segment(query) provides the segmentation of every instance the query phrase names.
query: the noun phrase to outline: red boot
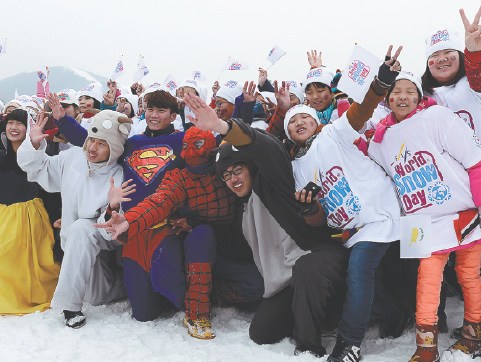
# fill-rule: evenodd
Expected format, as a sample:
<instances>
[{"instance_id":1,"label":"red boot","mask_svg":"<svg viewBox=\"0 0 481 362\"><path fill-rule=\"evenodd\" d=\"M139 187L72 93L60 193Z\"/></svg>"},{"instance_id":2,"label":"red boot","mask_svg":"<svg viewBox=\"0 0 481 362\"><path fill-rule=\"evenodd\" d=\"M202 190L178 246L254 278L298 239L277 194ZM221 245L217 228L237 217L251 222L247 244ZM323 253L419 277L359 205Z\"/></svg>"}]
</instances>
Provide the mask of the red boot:
<instances>
[{"instance_id":1,"label":"red boot","mask_svg":"<svg viewBox=\"0 0 481 362\"><path fill-rule=\"evenodd\" d=\"M481 323L474 323L464 320L464 325L463 325L461 338L456 341L449 349L451 352L459 350L466 354L470 355L473 358L481 356Z\"/></svg>"},{"instance_id":2,"label":"red boot","mask_svg":"<svg viewBox=\"0 0 481 362\"><path fill-rule=\"evenodd\" d=\"M423 325L423 326L416 324L416 340L417 348L415 352L409 361L410 362L436 362L440 361L440 357L438 351L437 343L438 339L438 329L436 325Z\"/></svg>"}]
</instances>

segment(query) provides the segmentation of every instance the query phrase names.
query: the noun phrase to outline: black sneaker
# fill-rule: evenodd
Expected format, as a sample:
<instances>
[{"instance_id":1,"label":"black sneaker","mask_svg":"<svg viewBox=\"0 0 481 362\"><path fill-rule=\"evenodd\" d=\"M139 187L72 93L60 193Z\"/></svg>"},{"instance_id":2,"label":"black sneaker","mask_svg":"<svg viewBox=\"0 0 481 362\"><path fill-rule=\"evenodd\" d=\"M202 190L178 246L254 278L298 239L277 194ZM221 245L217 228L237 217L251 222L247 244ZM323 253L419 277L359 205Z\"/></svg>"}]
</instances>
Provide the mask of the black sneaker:
<instances>
[{"instance_id":1,"label":"black sneaker","mask_svg":"<svg viewBox=\"0 0 481 362\"><path fill-rule=\"evenodd\" d=\"M313 356L319 358L323 357L326 353L326 349L322 346L318 348L314 349L300 345L297 345L294 351L294 356L304 355L308 354Z\"/></svg>"},{"instance_id":2,"label":"black sneaker","mask_svg":"<svg viewBox=\"0 0 481 362\"><path fill-rule=\"evenodd\" d=\"M379 325L379 336L381 339L390 338L394 339L400 337L404 331L408 328L412 327L414 323L414 315L406 310L404 310L395 318L390 320L382 321Z\"/></svg>"},{"instance_id":3,"label":"black sneaker","mask_svg":"<svg viewBox=\"0 0 481 362\"><path fill-rule=\"evenodd\" d=\"M338 337L332 353L328 356L327 362L359 362L361 359L361 351L360 347L353 345L343 341L340 337Z\"/></svg>"},{"instance_id":4,"label":"black sneaker","mask_svg":"<svg viewBox=\"0 0 481 362\"><path fill-rule=\"evenodd\" d=\"M64 310L63 312L65 319L65 324L66 326L71 328L76 329L80 328L86 324L86 318L84 314L80 311L72 311Z\"/></svg>"}]
</instances>

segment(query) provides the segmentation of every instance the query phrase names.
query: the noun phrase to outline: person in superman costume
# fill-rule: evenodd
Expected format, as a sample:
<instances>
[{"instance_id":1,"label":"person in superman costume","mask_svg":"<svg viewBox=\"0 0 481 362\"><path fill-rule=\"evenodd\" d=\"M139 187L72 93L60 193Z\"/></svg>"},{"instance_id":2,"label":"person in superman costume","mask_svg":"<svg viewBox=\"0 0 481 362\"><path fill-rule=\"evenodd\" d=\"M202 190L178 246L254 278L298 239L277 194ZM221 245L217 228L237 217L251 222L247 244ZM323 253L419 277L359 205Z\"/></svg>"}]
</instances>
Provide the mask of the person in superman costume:
<instances>
[{"instance_id":1,"label":"person in superman costume","mask_svg":"<svg viewBox=\"0 0 481 362\"><path fill-rule=\"evenodd\" d=\"M124 279L134 318L141 321L153 320L170 304L179 309L185 308L186 315L183 322L191 336L203 339L211 339L215 337L210 320L210 294L212 282L212 266L216 256L216 240L214 230L208 223L228 225L233 221L235 212L235 196L215 174L214 158L215 138L212 133L192 127L185 133L181 155L186 163L185 169L175 169L167 172L156 191L124 214L112 213L112 217L107 223L97 225L112 233L112 237L125 243L123 250ZM182 215L187 215L187 225L180 234L167 220L178 209L182 209Z\"/></svg>"}]
</instances>

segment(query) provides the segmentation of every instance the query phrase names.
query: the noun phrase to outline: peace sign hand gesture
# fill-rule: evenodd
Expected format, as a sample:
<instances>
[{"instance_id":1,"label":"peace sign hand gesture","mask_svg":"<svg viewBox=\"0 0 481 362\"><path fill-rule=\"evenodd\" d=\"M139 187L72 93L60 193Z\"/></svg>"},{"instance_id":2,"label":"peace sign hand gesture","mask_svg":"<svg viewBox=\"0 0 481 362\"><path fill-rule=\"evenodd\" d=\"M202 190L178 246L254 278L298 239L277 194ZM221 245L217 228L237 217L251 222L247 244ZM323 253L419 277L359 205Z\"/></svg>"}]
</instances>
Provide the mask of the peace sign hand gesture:
<instances>
[{"instance_id":1,"label":"peace sign hand gesture","mask_svg":"<svg viewBox=\"0 0 481 362\"><path fill-rule=\"evenodd\" d=\"M468 51L472 52L481 51L481 27L479 24L481 16L481 7L480 7L474 18L473 23L470 23L465 14L464 10L462 9L459 10L463 23L465 30L465 45Z\"/></svg>"}]
</instances>

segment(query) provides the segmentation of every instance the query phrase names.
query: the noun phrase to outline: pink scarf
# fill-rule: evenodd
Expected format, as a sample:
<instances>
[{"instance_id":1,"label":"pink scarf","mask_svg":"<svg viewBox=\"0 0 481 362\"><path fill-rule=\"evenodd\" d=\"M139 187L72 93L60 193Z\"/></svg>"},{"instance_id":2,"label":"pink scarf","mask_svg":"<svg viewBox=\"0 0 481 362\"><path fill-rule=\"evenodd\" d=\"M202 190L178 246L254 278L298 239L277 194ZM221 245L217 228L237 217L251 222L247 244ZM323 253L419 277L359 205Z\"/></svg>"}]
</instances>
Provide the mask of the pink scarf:
<instances>
[{"instance_id":1,"label":"pink scarf","mask_svg":"<svg viewBox=\"0 0 481 362\"><path fill-rule=\"evenodd\" d=\"M385 133L387 129L398 122L395 117L392 111L387 117L380 121L376 127L375 133L373 138L373 142L380 143L382 140ZM432 98L425 96L417 106L405 119L407 119L429 107L437 104L437 102Z\"/></svg>"}]
</instances>

